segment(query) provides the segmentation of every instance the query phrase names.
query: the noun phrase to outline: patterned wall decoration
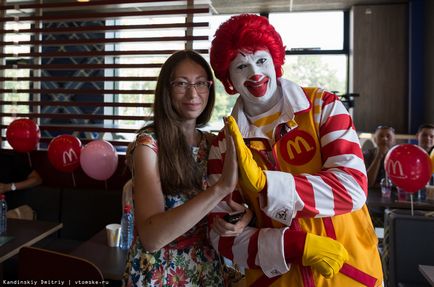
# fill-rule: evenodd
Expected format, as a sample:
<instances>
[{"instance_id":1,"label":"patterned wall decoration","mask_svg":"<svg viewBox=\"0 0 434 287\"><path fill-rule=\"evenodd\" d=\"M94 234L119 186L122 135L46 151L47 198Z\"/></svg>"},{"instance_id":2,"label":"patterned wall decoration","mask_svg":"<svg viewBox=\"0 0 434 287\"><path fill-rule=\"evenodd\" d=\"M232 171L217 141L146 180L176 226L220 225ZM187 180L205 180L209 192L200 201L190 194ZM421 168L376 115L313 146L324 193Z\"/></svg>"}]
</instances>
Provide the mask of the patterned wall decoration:
<instances>
[{"instance_id":1,"label":"patterned wall decoration","mask_svg":"<svg viewBox=\"0 0 434 287\"><path fill-rule=\"evenodd\" d=\"M104 77L104 69L44 69L40 72L42 77L88 77L89 81L85 82L81 81L45 81L41 82L41 89L73 89L75 90L86 89L104 90L104 81L95 82L90 80L94 77ZM60 41L65 40L69 41L74 40L87 39L104 38L105 34L100 32L79 32L75 33L56 33L44 34L42 37L42 53L57 52L76 52L99 51L104 50L104 44L71 44L49 45L43 44L55 40ZM41 95L41 101L60 102L104 102L104 94L58 93L45 93ZM49 65L100 64L104 64L104 57L100 56L93 56L89 57L62 57L42 58L42 65ZM41 106L41 113L78 114L103 114L103 107L69 106ZM103 120L76 119L72 116L70 120L62 119L41 119L41 124L68 124L83 125L102 124ZM51 22L43 24L46 29L50 29L63 28L77 26L103 26L105 21L87 21L85 22ZM74 133L74 135L83 138L92 139L96 137L97 133ZM58 131L43 131L43 137L53 137L59 134L69 133Z\"/></svg>"}]
</instances>

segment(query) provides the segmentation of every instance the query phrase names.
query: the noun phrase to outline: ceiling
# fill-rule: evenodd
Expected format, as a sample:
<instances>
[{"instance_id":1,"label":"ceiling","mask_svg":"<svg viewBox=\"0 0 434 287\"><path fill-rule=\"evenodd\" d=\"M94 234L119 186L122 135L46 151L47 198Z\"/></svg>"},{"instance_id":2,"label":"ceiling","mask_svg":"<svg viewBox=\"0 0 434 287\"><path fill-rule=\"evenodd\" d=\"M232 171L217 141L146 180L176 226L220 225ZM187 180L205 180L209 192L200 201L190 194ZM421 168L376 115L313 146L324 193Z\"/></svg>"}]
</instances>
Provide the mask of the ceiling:
<instances>
[{"instance_id":1,"label":"ceiling","mask_svg":"<svg viewBox=\"0 0 434 287\"><path fill-rule=\"evenodd\" d=\"M296 12L307 11L330 10L350 10L353 5L375 5L399 3L406 3L410 0L194 0L195 3L208 5L211 2L211 12L214 14L229 14L252 13L283 12ZM115 10L123 9L130 10L140 10L153 9L157 6L162 9L175 5L186 5L182 2L168 0L157 2L152 1L139 3L130 2L124 3L118 0L113 2L116 4L104 5L98 6L98 9ZM83 12L92 12L85 4L82 8L81 5L74 5L67 8L51 8L44 13L57 13L60 11L68 10L68 12L78 11ZM39 0L43 3L77 3L76 0ZM28 4L30 0L6 0L7 4ZM8 13L16 13L16 10L8 10ZM26 9L26 12L30 13L30 10ZM24 11L22 8L20 11Z\"/></svg>"},{"instance_id":2,"label":"ceiling","mask_svg":"<svg viewBox=\"0 0 434 287\"><path fill-rule=\"evenodd\" d=\"M218 14L258 13L263 12L287 12L306 11L329 10L348 10L355 5L373 5L399 3L407 3L409 0L211 0L212 6L214 10L213 13Z\"/></svg>"}]
</instances>

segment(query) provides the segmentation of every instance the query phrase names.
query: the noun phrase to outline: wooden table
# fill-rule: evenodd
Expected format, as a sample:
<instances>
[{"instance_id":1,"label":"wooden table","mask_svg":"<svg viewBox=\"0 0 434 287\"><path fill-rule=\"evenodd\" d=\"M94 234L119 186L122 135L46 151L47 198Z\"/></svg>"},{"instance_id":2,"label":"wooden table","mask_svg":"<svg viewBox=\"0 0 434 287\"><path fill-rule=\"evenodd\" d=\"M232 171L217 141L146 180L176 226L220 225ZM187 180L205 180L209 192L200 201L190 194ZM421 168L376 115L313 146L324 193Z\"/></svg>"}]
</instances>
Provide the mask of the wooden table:
<instances>
[{"instance_id":1,"label":"wooden table","mask_svg":"<svg viewBox=\"0 0 434 287\"><path fill-rule=\"evenodd\" d=\"M124 250L117 247L110 247L107 245L106 230L104 229L85 242L72 252L71 255L85 259L95 264L102 272L104 279L109 280L121 280L124 272L128 253L128 250Z\"/></svg>"},{"instance_id":2,"label":"wooden table","mask_svg":"<svg viewBox=\"0 0 434 287\"><path fill-rule=\"evenodd\" d=\"M54 233L63 227L63 223L54 222L36 221L32 220L12 219L7 219L7 231L6 236L11 236L14 238L0 247L0 263L4 261L17 254L22 247L26 246L30 246L45 238L50 235Z\"/></svg>"},{"instance_id":3,"label":"wooden table","mask_svg":"<svg viewBox=\"0 0 434 287\"><path fill-rule=\"evenodd\" d=\"M434 286L434 266L424 265L419 265L418 268L419 270L422 274L427 280L429 282L431 286Z\"/></svg>"},{"instance_id":4,"label":"wooden table","mask_svg":"<svg viewBox=\"0 0 434 287\"><path fill-rule=\"evenodd\" d=\"M407 201L397 200L397 193L394 189L390 198L382 198L380 189L369 189L368 193L367 204L368 208L390 208L407 209L411 209L411 202ZM419 210L423 210L434 211L434 201L429 200L421 201L414 199L413 202L413 208Z\"/></svg>"}]
</instances>

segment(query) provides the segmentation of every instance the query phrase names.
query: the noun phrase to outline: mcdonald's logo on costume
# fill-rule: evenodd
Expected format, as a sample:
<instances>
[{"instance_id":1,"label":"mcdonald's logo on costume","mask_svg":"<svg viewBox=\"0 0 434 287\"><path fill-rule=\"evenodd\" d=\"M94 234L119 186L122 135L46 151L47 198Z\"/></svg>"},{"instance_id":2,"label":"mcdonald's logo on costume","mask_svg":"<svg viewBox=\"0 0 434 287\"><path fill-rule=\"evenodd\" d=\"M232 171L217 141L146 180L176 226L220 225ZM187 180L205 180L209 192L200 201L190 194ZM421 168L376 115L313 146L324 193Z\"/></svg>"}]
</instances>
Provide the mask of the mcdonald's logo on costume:
<instances>
[{"instance_id":1,"label":"mcdonald's logo on costume","mask_svg":"<svg viewBox=\"0 0 434 287\"><path fill-rule=\"evenodd\" d=\"M280 147L279 149L282 157L286 162L292 165L303 165L311 161L315 154L316 150L316 146L315 141L312 136L308 133L299 129L296 129L289 132L283 137L279 143Z\"/></svg>"}]
</instances>

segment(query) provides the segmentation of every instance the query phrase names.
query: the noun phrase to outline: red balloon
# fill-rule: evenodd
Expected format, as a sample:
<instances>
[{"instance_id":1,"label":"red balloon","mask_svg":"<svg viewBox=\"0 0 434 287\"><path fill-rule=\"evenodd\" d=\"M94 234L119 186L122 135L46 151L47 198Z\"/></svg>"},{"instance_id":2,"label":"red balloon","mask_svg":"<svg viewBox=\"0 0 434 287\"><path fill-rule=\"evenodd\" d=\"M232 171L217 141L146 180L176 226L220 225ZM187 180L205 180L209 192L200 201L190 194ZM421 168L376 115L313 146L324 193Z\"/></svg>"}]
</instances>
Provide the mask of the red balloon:
<instances>
[{"instance_id":1,"label":"red balloon","mask_svg":"<svg viewBox=\"0 0 434 287\"><path fill-rule=\"evenodd\" d=\"M66 135L60 135L52 139L48 147L48 157L51 164L58 170L64 172L72 172L80 166L80 156L82 145L81 141L77 137L70 135L64 134Z\"/></svg>"},{"instance_id":2,"label":"red balloon","mask_svg":"<svg viewBox=\"0 0 434 287\"><path fill-rule=\"evenodd\" d=\"M431 176L431 160L427 153L423 149L416 145L410 144L401 144L390 149L385 158L384 165L386 171L393 184L407 192L416 192L427 184Z\"/></svg>"},{"instance_id":3,"label":"red balloon","mask_svg":"<svg viewBox=\"0 0 434 287\"><path fill-rule=\"evenodd\" d=\"M40 132L39 126L33 121L29 119L17 119L12 122L9 125L6 132L6 136L7 140L14 150L18 152L29 152L35 149L41 137Z\"/></svg>"}]
</instances>

